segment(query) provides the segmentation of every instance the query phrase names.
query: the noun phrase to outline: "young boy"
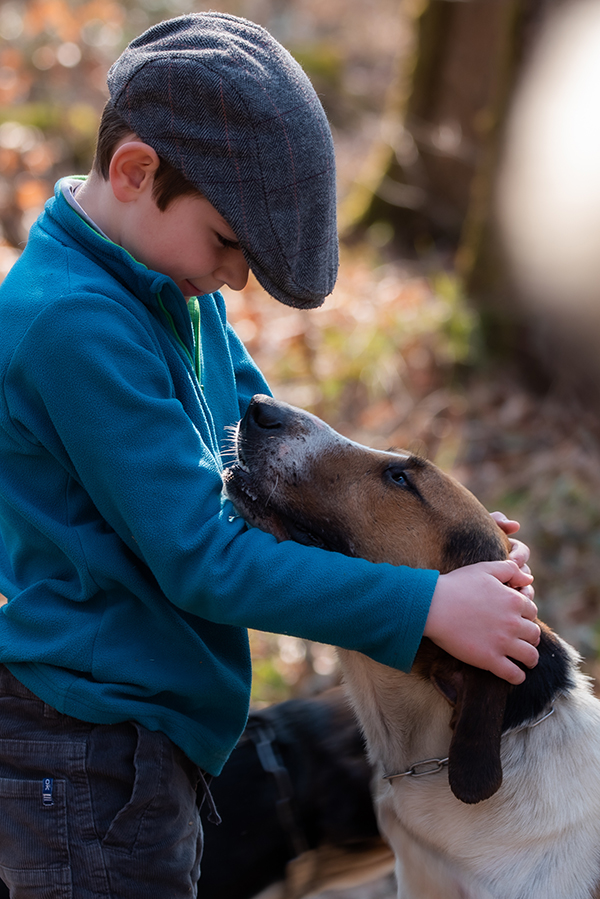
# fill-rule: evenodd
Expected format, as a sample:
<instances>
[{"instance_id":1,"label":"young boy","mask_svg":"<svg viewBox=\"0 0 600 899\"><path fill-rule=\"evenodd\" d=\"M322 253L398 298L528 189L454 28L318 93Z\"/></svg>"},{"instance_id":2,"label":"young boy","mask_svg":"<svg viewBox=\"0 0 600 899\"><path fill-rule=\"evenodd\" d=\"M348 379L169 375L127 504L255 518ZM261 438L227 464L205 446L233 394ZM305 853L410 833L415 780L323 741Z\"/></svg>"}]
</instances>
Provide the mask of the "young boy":
<instances>
[{"instance_id":1,"label":"young boy","mask_svg":"<svg viewBox=\"0 0 600 899\"><path fill-rule=\"evenodd\" d=\"M458 657L518 684L525 675L510 659L535 666L539 639L525 547L515 541L512 561L480 564L446 575L368 562L276 539L243 523L220 492L227 429L241 417L252 395L269 389L227 322L220 286L242 289L250 267L267 291L285 304L316 307L333 288L337 269L334 156L329 128L319 101L300 67L263 29L229 15L202 13L162 23L132 42L109 72L110 99L101 124L94 169L88 178L62 180L0 292L0 588L9 598L0 615L0 795L0 874L16 897L181 897L195 894L202 843L195 788L220 771L245 724L251 668L245 627L287 633L362 651L385 664L408 670L424 633ZM507 534L519 526L503 520Z\"/></svg>"}]
</instances>

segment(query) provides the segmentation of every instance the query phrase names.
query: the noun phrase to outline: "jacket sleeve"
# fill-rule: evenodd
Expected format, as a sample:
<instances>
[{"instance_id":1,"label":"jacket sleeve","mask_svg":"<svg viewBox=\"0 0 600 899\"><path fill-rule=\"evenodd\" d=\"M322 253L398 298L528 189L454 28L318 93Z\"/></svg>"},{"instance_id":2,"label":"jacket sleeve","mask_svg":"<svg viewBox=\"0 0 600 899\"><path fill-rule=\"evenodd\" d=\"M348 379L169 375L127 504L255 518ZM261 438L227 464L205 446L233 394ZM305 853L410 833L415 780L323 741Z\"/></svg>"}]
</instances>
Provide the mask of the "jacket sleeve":
<instances>
[{"instance_id":1,"label":"jacket sleeve","mask_svg":"<svg viewBox=\"0 0 600 899\"><path fill-rule=\"evenodd\" d=\"M214 622L288 634L358 650L387 665L408 670L419 645L438 573L369 562L286 541L278 544L272 536L245 525L222 494L221 465L211 452L201 421L193 422L174 394L170 375L148 332L130 311L105 298L89 296L64 302L59 325L48 310L39 315L14 356L8 380L20 388L12 391L12 417L27 440L40 442L90 498L90 515L97 514L119 536L125 554L148 567L167 599L180 609ZM237 342L240 406L267 384Z\"/></svg>"}]
</instances>

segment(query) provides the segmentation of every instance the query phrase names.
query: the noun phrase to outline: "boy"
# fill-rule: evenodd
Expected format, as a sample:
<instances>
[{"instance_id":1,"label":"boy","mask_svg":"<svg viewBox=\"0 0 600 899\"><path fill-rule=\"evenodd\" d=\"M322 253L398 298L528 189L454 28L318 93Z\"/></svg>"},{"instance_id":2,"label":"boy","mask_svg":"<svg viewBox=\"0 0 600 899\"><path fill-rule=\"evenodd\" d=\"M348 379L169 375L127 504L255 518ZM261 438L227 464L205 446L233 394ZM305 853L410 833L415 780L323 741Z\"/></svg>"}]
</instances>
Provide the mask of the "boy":
<instances>
[{"instance_id":1,"label":"boy","mask_svg":"<svg viewBox=\"0 0 600 899\"><path fill-rule=\"evenodd\" d=\"M65 179L32 230L28 245L0 291L2 393L0 397L0 587L9 599L0 616L0 792L0 874L16 896L89 897L181 897L196 893L202 834L195 799L197 783L210 801L205 776L218 775L245 724L251 671L245 627L283 632L359 650L386 664L408 670L423 633L459 657L518 683L525 675L510 659L534 666L539 635L526 565L528 550L515 543L515 561L477 565L447 575L374 564L275 539L243 524L221 494L222 446L253 394L269 388L227 323L219 287L243 288L250 266L262 285L280 301L305 308L319 305L333 287L337 269L334 160L330 132L319 101L299 66L263 29L233 16L205 13L163 22L134 41L109 71L110 100L102 119L94 168L87 180Z\"/></svg>"}]
</instances>

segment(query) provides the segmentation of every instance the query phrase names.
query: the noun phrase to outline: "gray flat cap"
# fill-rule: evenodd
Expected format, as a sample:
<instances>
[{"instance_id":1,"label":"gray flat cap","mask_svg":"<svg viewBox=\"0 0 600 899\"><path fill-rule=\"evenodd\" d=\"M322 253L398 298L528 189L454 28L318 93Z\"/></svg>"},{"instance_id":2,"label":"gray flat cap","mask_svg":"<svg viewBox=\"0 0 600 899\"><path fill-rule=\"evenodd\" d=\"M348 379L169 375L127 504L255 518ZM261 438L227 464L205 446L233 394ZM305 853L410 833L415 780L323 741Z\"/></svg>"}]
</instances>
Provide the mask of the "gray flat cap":
<instances>
[{"instance_id":1,"label":"gray flat cap","mask_svg":"<svg viewBox=\"0 0 600 899\"><path fill-rule=\"evenodd\" d=\"M107 74L112 105L132 129L206 196L235 232L249 266L262 286L275 298L288 305L304 308L318 307L334 288L338 265L335 162L331 133L323 108L307 76L289 53L264 29L244 19L221 13L199 13L164 21L132 41Z\"/></svg>"}]
</instances>

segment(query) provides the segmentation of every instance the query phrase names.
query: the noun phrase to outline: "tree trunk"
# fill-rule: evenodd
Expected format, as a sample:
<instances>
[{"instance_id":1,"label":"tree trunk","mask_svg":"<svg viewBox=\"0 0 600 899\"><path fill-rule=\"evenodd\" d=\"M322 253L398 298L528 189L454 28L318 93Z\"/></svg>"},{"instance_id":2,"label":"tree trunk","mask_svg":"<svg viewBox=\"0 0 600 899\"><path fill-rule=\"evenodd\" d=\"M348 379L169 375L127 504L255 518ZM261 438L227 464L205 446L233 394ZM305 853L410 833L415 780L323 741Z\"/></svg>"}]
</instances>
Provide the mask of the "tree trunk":
<instances>
[{"instance_id":1,"label":"tree trunk","mask_svg":"<svg viewBox=\"0 0 600 899\"><path fill-rule=\"evenodd\" d=\"M395 250L418 256L433 250L451 253L467 294L482 314L484 336L489 352L505 357L518 355L533 372L538 368L527 320L520 304L511 302L513 296L494 223L493 194L508 108L525 58L547 12L562 0L427 0L415 22L416 36L415 60L407 91L400 76L398 93L407 93L402 109L396 96L396 109L391 112L398 120L375 187L350 227L362 230L382 221L393 226Z\"/></svg>"}]
</instances>

